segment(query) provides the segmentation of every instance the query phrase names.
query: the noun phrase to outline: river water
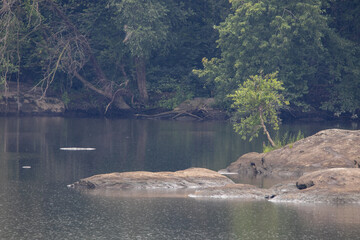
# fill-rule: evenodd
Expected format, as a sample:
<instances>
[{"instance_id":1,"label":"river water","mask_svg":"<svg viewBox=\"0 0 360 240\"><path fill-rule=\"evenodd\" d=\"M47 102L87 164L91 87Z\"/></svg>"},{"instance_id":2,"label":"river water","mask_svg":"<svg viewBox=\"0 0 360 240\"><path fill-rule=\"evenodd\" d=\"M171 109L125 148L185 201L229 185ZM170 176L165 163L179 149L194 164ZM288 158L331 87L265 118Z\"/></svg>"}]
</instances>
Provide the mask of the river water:
<instances>
[{"instance_id":1,"label":"river water","mask_svg":"<svg viewBox=\"0 0 360 240\"><path fill-rule=\"evenodd\" d=\"M38 117L8 118L0 118L0 239L158 239L332 239L360 239L360 205L296 204L275 203L264 201L253 202L234 200L199 200L175 196L163 197L148 194L132 196L90 195L67 189L67 185L82 178L102 173L144 170L149 171L172 171L185 169L191 167L204 167L215 170L224 168L243 154L250 151L261 151L263 139L259 139L250 143L243 141L234 133L230 124L222 122L202 122L151 121L115 119ZM313 134L319 130L333 127L351 129L359 129L360 125L353 123L320 123L308 123L284 124L281 130L296 133L301 129L306 136ZM96 148L91 151L66 151L59 149L70 147Z\"/></svg>"}]
</instances>

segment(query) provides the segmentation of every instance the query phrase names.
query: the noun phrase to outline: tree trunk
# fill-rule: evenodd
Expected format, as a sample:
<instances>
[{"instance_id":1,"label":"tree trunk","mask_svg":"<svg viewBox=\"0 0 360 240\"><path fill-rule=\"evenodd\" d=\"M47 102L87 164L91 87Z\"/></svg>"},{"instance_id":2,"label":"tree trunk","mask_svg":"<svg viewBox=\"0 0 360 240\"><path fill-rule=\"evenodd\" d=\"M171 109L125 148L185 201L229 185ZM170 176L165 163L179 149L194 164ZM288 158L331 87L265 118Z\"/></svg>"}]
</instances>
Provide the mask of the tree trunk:
<instances>
[{"instance_id":1,"label":"tree trunk","mask_svg":"<svg viewBox=\"0 0 360 240\"><path fill-rule=\"evenodd\" d=\"M136 72L138 89L140 94L140 100L145 104L147 104L149 99L147 90L146 85L146 68L145 61L144 57L140 57L138 55L135 59Z\"/></svg>"},{"instance_id":2,"label":"tree trunk","mask_svg":"<svg viewBox=\"0 0 360 240\"><path fill-rule=\"evenodd\" d=\"M263 115L263 111L261 105L259 108L259 112L261 124L263 128L264 132L266 135L268 140L272 146L272 147L276 147L276 145L272 139L268 131L264 122Z\"/></svg>"}]
</instances>

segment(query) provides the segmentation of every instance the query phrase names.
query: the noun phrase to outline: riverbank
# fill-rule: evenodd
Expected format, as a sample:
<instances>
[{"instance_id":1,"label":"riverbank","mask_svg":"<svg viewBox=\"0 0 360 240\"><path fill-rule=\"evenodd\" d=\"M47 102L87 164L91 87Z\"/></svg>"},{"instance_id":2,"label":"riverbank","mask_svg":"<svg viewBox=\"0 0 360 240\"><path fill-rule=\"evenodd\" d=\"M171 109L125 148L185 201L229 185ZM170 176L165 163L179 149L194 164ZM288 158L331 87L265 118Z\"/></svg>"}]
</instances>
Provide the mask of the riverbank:
<instances>
[{"instance_id":1,"label":"riverbank","mask_svg":"<svg viewBox=\"0 0 360 240\"><path fill-rule=\"evenodd\" d=\"M122 109L114 105L109 103L109 100L101 96L94 96L86 91L76 94L61 96L49 90L45 97L41 88L22 84L18 92L16 86L12 83L7 92L2 94L0 101L0 116L58 116L105 117L133 118L142 119L161 119L185 121L223 120L229 119L228 113L224 110L214 107L216 101L212 98L196 98L185 101L174 109L167 109L159 107L148 107L135 105L135 107Z\"/></svg>"},{"instance_id":2,"label":"riverbank","mask_svg":"<svg viewBox=\"0 0 360 240\"><path fill-rule=\"evenodd\" d=\"M231 113L217 106L214 98L196 98L182 102L174 109L169 109L153 106L134 105L132 108L120 109L113 104L109 104L109 100L101 96L95 96L90 92L85 90L67 95L65 94L61 96L53 90L48 90L47 95L43 97L43 90L39 87L35 87L25 84L21 84L18 92L15 83L9 83L9 91L5 94L3 91L0 101L0 116L56 116L105 117L127 118L148 119L160 119L186 121L227 120L231 117ZM351 119L351 116L346 114L340 117L336 117L329 112L312 109L306 112L296 107L281 110L280 116L283 121L292 121L297 120L306 122L311 121L319 122L324 121L348 121L346 120L358 121L358 119Z\"/></svg>"}]
</instances>

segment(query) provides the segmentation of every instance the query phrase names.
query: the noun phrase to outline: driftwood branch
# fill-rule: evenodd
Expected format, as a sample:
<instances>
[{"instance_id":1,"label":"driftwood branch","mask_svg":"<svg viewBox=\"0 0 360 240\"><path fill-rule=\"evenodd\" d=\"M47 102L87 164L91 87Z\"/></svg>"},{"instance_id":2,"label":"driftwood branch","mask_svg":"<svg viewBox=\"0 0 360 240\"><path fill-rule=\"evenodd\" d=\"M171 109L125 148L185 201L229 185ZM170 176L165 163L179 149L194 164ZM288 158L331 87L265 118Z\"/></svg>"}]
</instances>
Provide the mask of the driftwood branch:
<instances>
[{"instance_id":1,"label":"driftwood branch","mask_svg":"<svg viewBox=\"0 0 360 240\"><path fill-rule=\"evenodd\" d=\"M173 111L164 112L156 114L151 115L143 114L136 114L135 116L140 118L153 119L163 118L170 119L176 119L182 116L187 116L195 118L199 120L204 120L204 118L195 114L190 112L184 111L173 110Z\"/></svg>"}]
</instances>

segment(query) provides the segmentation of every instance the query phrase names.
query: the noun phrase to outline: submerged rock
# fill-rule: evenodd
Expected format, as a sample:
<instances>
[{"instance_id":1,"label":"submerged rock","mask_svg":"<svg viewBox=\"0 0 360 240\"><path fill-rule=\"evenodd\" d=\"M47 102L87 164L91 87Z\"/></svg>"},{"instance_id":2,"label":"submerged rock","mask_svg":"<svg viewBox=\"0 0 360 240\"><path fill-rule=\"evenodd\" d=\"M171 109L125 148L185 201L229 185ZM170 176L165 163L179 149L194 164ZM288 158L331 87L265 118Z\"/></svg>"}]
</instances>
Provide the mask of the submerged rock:
<instances>
[{"instance_id":1,"label":"submerged rock","mask_svg":"<svg viewBox=\"0 0 360 240\"><path fill-rule=\"evenodd\" d=\"M334 168L359 168L360 164L360 134L360 130L353 131L349 130L333 129L321 131L314 135L303 139L279 149L266 153L249 153L242 156L228 167L225 172L232 173L237 173L251 176L259 174L269 176L284 178L293 178L301 176L307 172L311 172L323 169Z\"/></svg>"},{"instance_id":2,"label":"submerged rock","mask_svg":"<svg viewBox=\"0 0 360 240\"><path fill-rule=\"evenodd\" d=\"M186 170L174 172L143 172L145 171L116 173L102 174L83 179L68 186L71 187L81 189L119 189L121 190L132 189L187 189L185 188L193 189L224 186L233 183L233 181L222 175L214 171L202 168L191 168Z\"/></svg>"}]
</instances>

